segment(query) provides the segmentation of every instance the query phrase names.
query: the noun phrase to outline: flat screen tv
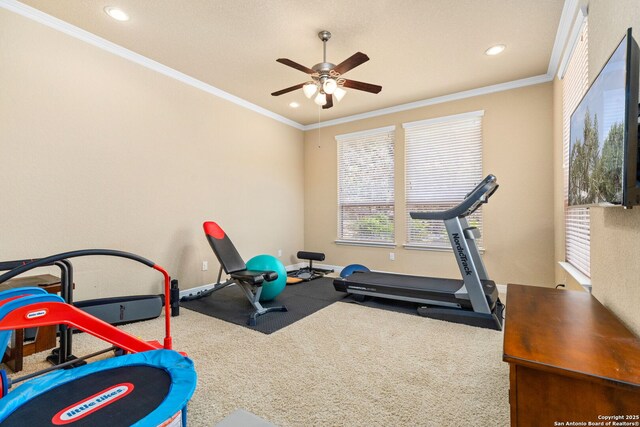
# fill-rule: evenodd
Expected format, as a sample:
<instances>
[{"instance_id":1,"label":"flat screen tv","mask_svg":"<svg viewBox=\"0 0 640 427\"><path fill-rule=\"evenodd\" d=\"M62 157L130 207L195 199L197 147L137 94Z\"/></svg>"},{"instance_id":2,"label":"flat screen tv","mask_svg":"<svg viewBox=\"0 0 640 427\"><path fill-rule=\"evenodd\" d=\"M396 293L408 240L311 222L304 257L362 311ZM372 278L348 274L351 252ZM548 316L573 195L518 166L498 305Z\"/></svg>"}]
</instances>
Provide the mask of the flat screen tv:
<instances>
[{"instance_id":1,"label":"flat screen tv","mask_svg":"<svg viewBox=\"0 0 640 427\"><path fill-rule=\"evenodd\" d=\"M568 205L573 206L610 206L615 205L629 207L640 204L640 174L638 145L638 106L640 50L629 29L625 36L606 63L571 116L570 127Z\"/></svg>"}]
</instances>

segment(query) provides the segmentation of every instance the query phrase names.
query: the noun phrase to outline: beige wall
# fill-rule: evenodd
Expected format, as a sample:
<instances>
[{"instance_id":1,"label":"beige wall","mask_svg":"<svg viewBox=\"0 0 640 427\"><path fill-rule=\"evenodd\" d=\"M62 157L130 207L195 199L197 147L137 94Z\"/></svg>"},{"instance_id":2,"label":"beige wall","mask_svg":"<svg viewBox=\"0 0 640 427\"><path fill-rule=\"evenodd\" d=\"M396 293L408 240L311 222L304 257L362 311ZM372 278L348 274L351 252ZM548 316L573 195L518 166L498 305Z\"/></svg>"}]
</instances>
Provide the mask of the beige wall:
<instances>
[{"instance_id":1,"label":"beige wall","mask_svg":"<svg viewBox=\"0 0 640 427\"><path fill-rule=\"evenodd\" d=\"M455 278L460 276L452 252L406 250L401 247L405 241L404 210L404 135L402 123L484 109L483 125L483 168L485 174L494 173L501 187L484 208L484 243L486 250L483 256L491 277L499 283L519 283L551 286L554 282L554 243L552 115L553 101L552 83L543 84L416 109L305 132L305 249L326 252L326 263L337 265L360 263L377 270ZM396 249L336 245L337 229L337 168L335 135L376 128L390 125L396 125ZM389 252L394 252L397 260L389 261Z\"/></svg>"},{"instance_id":2,"label":"beige wall","mask_svg":"<svg viewBox=\"0 0 640 427\"><path fill-rule=\"evenodd\" d=\"M593 208L591 212L591 277L594 296L610 309L637 334L640 335L640 264L636 256L640 253L640 209L625 210L620 208ZM635 40L640 41L640 5L638 0L592 0L589 7L589 78L593 81L608 58L624 35L627 28L632 27Z\"/></svg>"},{"instance_id":3,"label":"beige wall","mask_svg":"<svg viewBox=\"0 0 640 427\"><path fill-rule=\"evenodd\" d=\"M295 252L303 246L303 132L191 87L20 16L0 8L0 196L0 260L38 257L81 248L111 248L135 252L165 266L184 288L213 282L219 267L201 229L203 220L216 220L226 229L245 259L260 253L276 254L282 248L284 264L296 263ZM128 261L104 258L74 260L78 298L160 292L160 274ZM209 271L201 272L202 260L209 260Z\"/></svg>"}]
</instances>

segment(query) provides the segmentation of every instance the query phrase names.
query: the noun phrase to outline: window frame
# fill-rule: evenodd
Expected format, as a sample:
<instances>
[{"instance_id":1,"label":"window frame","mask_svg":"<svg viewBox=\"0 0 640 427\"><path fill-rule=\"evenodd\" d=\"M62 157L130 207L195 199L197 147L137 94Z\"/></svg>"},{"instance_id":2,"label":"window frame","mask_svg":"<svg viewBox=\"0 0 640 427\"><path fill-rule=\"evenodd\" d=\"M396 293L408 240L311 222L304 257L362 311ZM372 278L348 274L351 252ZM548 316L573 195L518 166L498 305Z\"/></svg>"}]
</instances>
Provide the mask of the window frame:
<instances>
[{"instance_id":1,"label":"window frame","mask_svg":"<svg viewBox=\"0 0 640 427\"><path fill-rule=\"evenodd\" d=\"M395 239L397 212L395 198L396 184L395 186L396 152L395 136L396 125L391 125L372 129L344 134L336 135L337 181L337 237L334 243L341 245L382 247L396 247ZM345 237L344 227L343 208L345 203L341 202L342 195L341 186L341 165L342 161L341 152L341 144L365 140L368 138L383 137L388 135L390 145L392 149L391 158L391 193L390 201L382 201L385 197L380 197L381 203L375 203L371 206L388 206L392 212L390 217L392 226L391 237L389 240L373 240ZM368 205L368 203L352 203L355 207Z\"/></svg>"},{"instance_id":2,"label":"window frame","mask_svg":"<svg viewBox=\"0 0 640 427\"><path fill-rule=\"evenodd\" d=\"M421 243L412 239L412 231L410 213L413 205L448 205L452 206L462 201L463 196L473 189L472 185L462 194L453 196L445 202L441 200L437 201L423 201L419 203L410 202L410 180L408 175L410 171L410 161L409 156L413 154L409 148L412 129L419 130L431 125L440 125L450 122L458 122L466 120L473 121L479 121L479 127L476 131L479 135L479 139L476 154L479 158L480 165L477 171L473 171L469 167L470 173L477 173L477 177L469 178L477 184L483 179L483 149L482 120L484 116L484 109L463 113L417 121L404 123L405 135L405 158L404 165L405 183L404 187L405 233L403 247L407 249L434 251L452 251L448 236L443 221L433 221L437 229L441 229L441 233L444 238L443 244L435 244L431 242ZM479 228L482 233L483 223L483 216L481 208L472 215L479 221ZM484 253L483 240L479 238L479 251ZM446 160L450 160L450 156L444 156ZM476 142L471 140L471 144ZM426 157L424 153L420 154Z\"/></svg>"},{"instance_id":3,"label":"window frame","mask_svg":"<svg viewBox=\"0 0 640 427\"><path fill-rule=\"evenodd\" d=\"M562 133L563 203L564 261L559 264L579 282L584 285L588 285L590 280L590 211L588 207L574 207L568 205L568 187L570 131L570 117L589 87L589 36L588 19L586 15L579 14L576 24L576 38L570 49L566 58L566 62L559 75L562 86L562 118L563 122Z\"/></svg>"}]
</instances>

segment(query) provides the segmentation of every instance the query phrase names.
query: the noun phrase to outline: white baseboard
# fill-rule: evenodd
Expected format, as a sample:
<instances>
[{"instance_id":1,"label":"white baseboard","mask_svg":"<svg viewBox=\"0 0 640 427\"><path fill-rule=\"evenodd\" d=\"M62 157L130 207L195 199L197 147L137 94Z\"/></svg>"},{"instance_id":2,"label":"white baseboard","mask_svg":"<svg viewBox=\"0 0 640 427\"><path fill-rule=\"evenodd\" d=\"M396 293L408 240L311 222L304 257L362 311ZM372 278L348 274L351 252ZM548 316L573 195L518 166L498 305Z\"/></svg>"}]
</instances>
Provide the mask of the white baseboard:
<instances>
[{"instance_id":1,"label":"white baseboard","mask_svg":"<svg viewBox=\"0 0 640 427\"><path fill-rule=\"evenodd\" d=\"M287 272L293 271L307 266L309 264L304 262L300 262L298 263L285 266Z\"/></svg>"},{"instance_id":2,"label":"white baseboard","mask_svg":"<svg viewBox=\"0 0 640 427\"><path fill-rule=\"evenodd\" d=\"M217 284L213 283L210 283L212 284L207 284L183 290L180 290L179 294L179 298L182 298L186 296L191 296L208 290L212 288ZM235 282L234 284L228 285L231 286L235 286Z\"/></svg>"}]
</instances>

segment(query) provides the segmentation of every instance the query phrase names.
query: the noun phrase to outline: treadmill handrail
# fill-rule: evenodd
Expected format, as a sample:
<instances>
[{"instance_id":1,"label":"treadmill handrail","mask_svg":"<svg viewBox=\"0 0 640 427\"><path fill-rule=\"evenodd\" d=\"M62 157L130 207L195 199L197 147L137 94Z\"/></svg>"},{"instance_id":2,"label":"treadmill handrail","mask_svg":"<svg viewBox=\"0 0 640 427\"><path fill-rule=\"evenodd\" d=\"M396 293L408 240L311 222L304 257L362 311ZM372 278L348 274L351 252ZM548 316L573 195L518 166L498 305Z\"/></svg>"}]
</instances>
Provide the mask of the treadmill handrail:
<instances>
[{"instance_id":1,"label":"treadmill handrail","mask_svg":"<svg viewBox=\"0 0 640 427\"><path fill-rule=\"evenodd\" d=\"M457 217L465 217L469 215L479 208L483 204L487 202L489 198L498 188L497 179L494 175L490 174L475 187L465 198L461 203L454 207L447 210L434 212L410 212L411 219L428 220L445 220Z\"/></svg>"}]
</instances>

